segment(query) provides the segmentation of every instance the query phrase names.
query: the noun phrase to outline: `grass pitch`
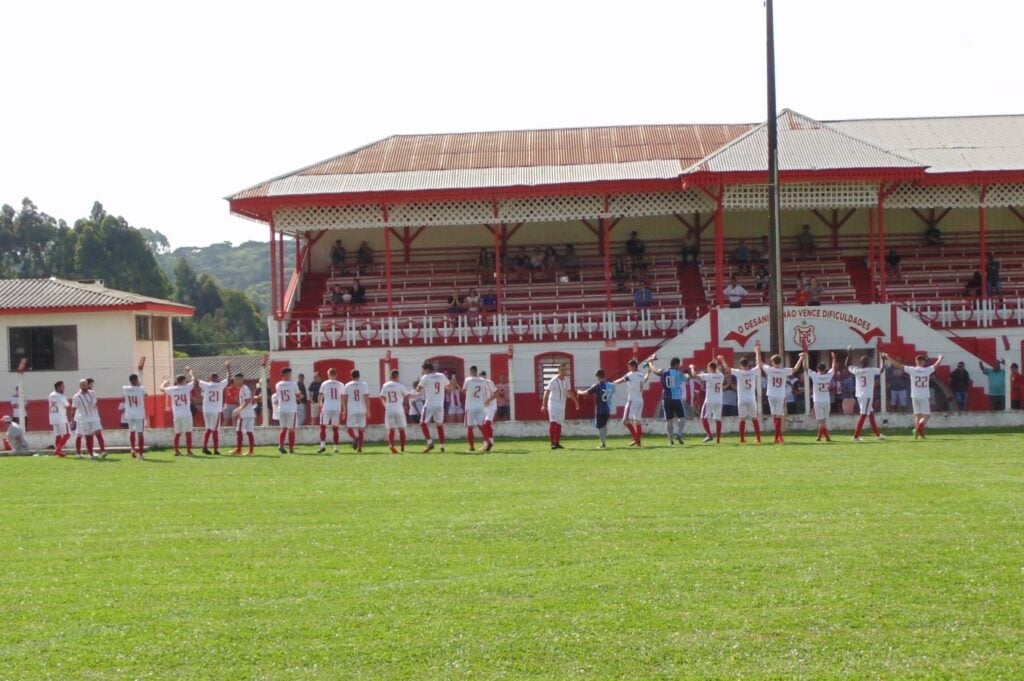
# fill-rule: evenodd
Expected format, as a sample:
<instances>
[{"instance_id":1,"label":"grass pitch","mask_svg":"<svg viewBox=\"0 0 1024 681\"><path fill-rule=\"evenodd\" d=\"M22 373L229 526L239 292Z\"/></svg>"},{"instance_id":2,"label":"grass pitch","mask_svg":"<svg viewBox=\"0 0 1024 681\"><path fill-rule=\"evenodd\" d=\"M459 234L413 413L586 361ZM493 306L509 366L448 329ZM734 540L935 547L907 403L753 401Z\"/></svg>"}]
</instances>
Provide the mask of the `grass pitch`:
<instances>
[{"instance_id":1,"label":"grass pitch","mask_svg":"<svg viewBox=\"0 0 1024 681\"><path fill-rule=\"evenodd\" d=\"M792 435L784 447L689 444L671 448L653 434L639 452L618 438L610 451L595 451L593 440L573 440L559 453L536 441L503 442L489 455L443 454L393 456L377 445L357 454L279 456L269 447L253 458L179 459L162 452L141 463L123 456L107 462L21 458L0 460L0 677L13 679L232 678L304 679L373 678L1015 678L1024 673L1024 451L1017 433L936 433L922 444L897 434L884 443L816 445L811 437Z\"/></svg>"}]
</instances>

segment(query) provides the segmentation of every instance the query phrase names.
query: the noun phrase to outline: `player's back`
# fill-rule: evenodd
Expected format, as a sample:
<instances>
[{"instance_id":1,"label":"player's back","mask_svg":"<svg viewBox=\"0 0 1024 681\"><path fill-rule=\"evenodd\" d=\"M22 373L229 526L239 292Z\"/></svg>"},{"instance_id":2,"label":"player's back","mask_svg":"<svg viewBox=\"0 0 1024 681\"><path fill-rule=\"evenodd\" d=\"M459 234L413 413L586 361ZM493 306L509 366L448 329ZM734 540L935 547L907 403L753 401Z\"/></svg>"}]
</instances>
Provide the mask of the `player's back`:
<instances>
[{"instance_id":1,"label":"player's back","mask_svg":"<svg viewBox=\"0 0 1024 681\"><path fill-rule=\"evenodd\" d=\"M365 381L359 380L353 380L345 384L344 389L344 393L347 399L347 411L351 413L365 413L367 410L366 400L369 393L368 385Z\"/></svg>"},{"instance_id":2,"label":"player's back","mask_svg":"<svg viewBox=\"0 0 1024 681\"><path fill-rule=\"evenodd\" d=\"M69 403L65 395L56 391L52 391L48 398L48 404L49 420L51 425L59 425L67 423L67 410Z\"/></svg>"},{"instance_id":3,"label":"player's back","mask_svg":"<svg viewBox=\"0 0 1024 681\"><path fill-rule=\"evenodd\" d=\"M341 405L341 401L345 388L344 384L337 380L329 379L321 384L319 392L319 396L322 401L324 410L329 411L340 411Z\"/></svg>"},{"instance_id":4,"label":"player's back","mask_svg":"<svg viewBox=\"0 0 1024 681\"><path fill-rule=\"evenodd\" d=\"M834 375L834 371L820 372L812 371L808 373L812 381L813 401L824 402L830 401L831 385Z\"/></svg>"},{"instance_id":5,"label":"player's back","mask_svg":"<svg viewBox=\"0 0 1024 681\"><path fill-rule=\"evenodd\" d=\"M423 376L420 380L420 385L423 390L425 405L429 407L443 406L446 394L446 390L450 383L449 379L443 374L439 372L434 372Z\"/></svg>"},{"instance_id":6,"label":"player's back","mask_svg":"<svg viewBox=\"0 0 1024 681\"><path fill-rule=\"evenodd\" d=\"M126 418L145 418L145 400L146 392L144 386L134 386L128 385L123 387L123 392Z\"/></svg>"},{"instance_id":7,"label":"player's back","mask_svg":"<svg viewBox=\"0 0 1024 681\"><path fill-rule=\"evenodd\" d=\"M292 413L297 412L297 401L298 387L296 381L279 381L275 387L275 393L278 397L279 406L278 411L282 413Z\"/></svg>"},{"instance_id":8,"label":"player's back","mask_svg":"<svg viewBox=\"0 0 1024 681\"><path fill-rule=\"evenodd\" d=\"M737 401L743 403L756 402L756 380L759 370L757 369L732 369L732 374L736 380L737 392Z\"/></svg>"},{"instance_id":9,"label":"player's back","mask_svg":"<svg viewBox=\"0 0 1024 681\"><path fill-rule=\"evenodd\" d=\"M405 397L409 391L403 384L395 381L388 381L381 388L380 396L384 401L387 409L401 409Z\"/></svg>"},{"instance_id":10,"label":"player's back","mask_svg":"<svg viewBox=\"0 0 1024 681\"><path fill-rule=\"evenodd\" d=\"M227 379L214 382L199 381L201 391L203 407L204 411L216 411L220 409L223 403L223 397L228 381Z\"/></svg>"},{"instance_id":11,"label":"player's back","mask_svg":"<svg viewBox=\"0 0 1024 681\"><path fill-rule=\"evenodd\" d=\"M480 377L473 376L465 378L463 388L466 394L466 409L483 409L489 388L486 380Z\"/></svg>"}]
</instances>

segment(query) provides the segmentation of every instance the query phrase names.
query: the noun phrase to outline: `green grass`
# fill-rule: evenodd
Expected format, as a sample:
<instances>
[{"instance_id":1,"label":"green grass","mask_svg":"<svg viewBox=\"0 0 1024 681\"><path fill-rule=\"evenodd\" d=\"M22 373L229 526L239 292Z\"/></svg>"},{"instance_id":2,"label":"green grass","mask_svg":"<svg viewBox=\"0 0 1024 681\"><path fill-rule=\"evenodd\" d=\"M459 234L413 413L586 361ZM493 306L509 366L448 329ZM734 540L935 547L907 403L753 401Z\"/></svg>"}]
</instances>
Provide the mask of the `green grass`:
<instances>
[{"instance_id":1,"label":"green grass","mask_svg":"<svg viewBox=\"0 0 1024 681\"><path fill-rule=\"evenodd\" d=\"M147 462L13 458L0 461L0 678L376 679L473 678L1015 678L1024 670L1024 458L1017 433L934 433L925 444L898 434L885 443L815 445L808 436L792 435L785 447L689 444L671 449L652 435L643 451L628 449L621 437L609 451L595 451L592 439L567 442L570 449L553 453L541 442L509 441L489 455L390 455L377 445L364 454L278 456L271 448L250 459L180 459L158 452Z\"/></svg>"}]
</instances>

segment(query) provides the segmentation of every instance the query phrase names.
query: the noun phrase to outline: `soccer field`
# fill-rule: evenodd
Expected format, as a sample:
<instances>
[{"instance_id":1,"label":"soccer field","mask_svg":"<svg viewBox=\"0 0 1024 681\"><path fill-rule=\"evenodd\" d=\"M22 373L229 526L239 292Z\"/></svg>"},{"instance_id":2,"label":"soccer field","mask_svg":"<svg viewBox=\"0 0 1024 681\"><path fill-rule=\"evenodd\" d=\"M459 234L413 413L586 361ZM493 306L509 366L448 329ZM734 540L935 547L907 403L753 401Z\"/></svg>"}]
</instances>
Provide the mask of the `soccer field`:
<instances>
[{"instance_id":1,"label":"soccer field","mask_svg":"<svg viewBox=\"0 0 1024 681\"><path fill-rule=\"evenodd\" d=\"M791 435L785 446L702 445L695 439L674 449L651 435L644 450L627 449L625 437L599 452L591 440L566 441L568 450L553 452L540 441L500 442L491 454L428 454L391 455L377 444L364 453L280 455L266 447L255 457L177 459L163 451L140 463L123 456L100 462L16 457L0 460L0 613L0 677L13 679L232 678L768 678L1015 678L1024 670L1024 457L1019 433L933 433L925 443L899 433L882 443L816 445L810 436Z\"/></svg>"}]
</instances>

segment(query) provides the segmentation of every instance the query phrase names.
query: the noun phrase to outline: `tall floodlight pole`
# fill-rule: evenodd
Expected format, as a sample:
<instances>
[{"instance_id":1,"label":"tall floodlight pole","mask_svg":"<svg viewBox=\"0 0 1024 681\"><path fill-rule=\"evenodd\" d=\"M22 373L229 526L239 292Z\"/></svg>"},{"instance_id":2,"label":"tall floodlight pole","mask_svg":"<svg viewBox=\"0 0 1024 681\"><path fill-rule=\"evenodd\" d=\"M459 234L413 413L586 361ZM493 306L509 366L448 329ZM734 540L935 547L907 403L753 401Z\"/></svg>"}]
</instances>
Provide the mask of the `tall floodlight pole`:
<instances>
[{"instance_id":1,"label":"tall floodlight pole","mask_svg":"<svg viewBox=\"0 0 1024 681\"><path fill-rule=\"evenodd\" d=\"M766 0L767 68L767 121L768 143L768 196L770 259L770 293L769 308L770 336L769 344L772 352L782 355L785 351L785 329L783 313L783 289L781 259L779 199L778 136L776 101L773 10L773 0Z\"/></svg>"}]
</instances>

